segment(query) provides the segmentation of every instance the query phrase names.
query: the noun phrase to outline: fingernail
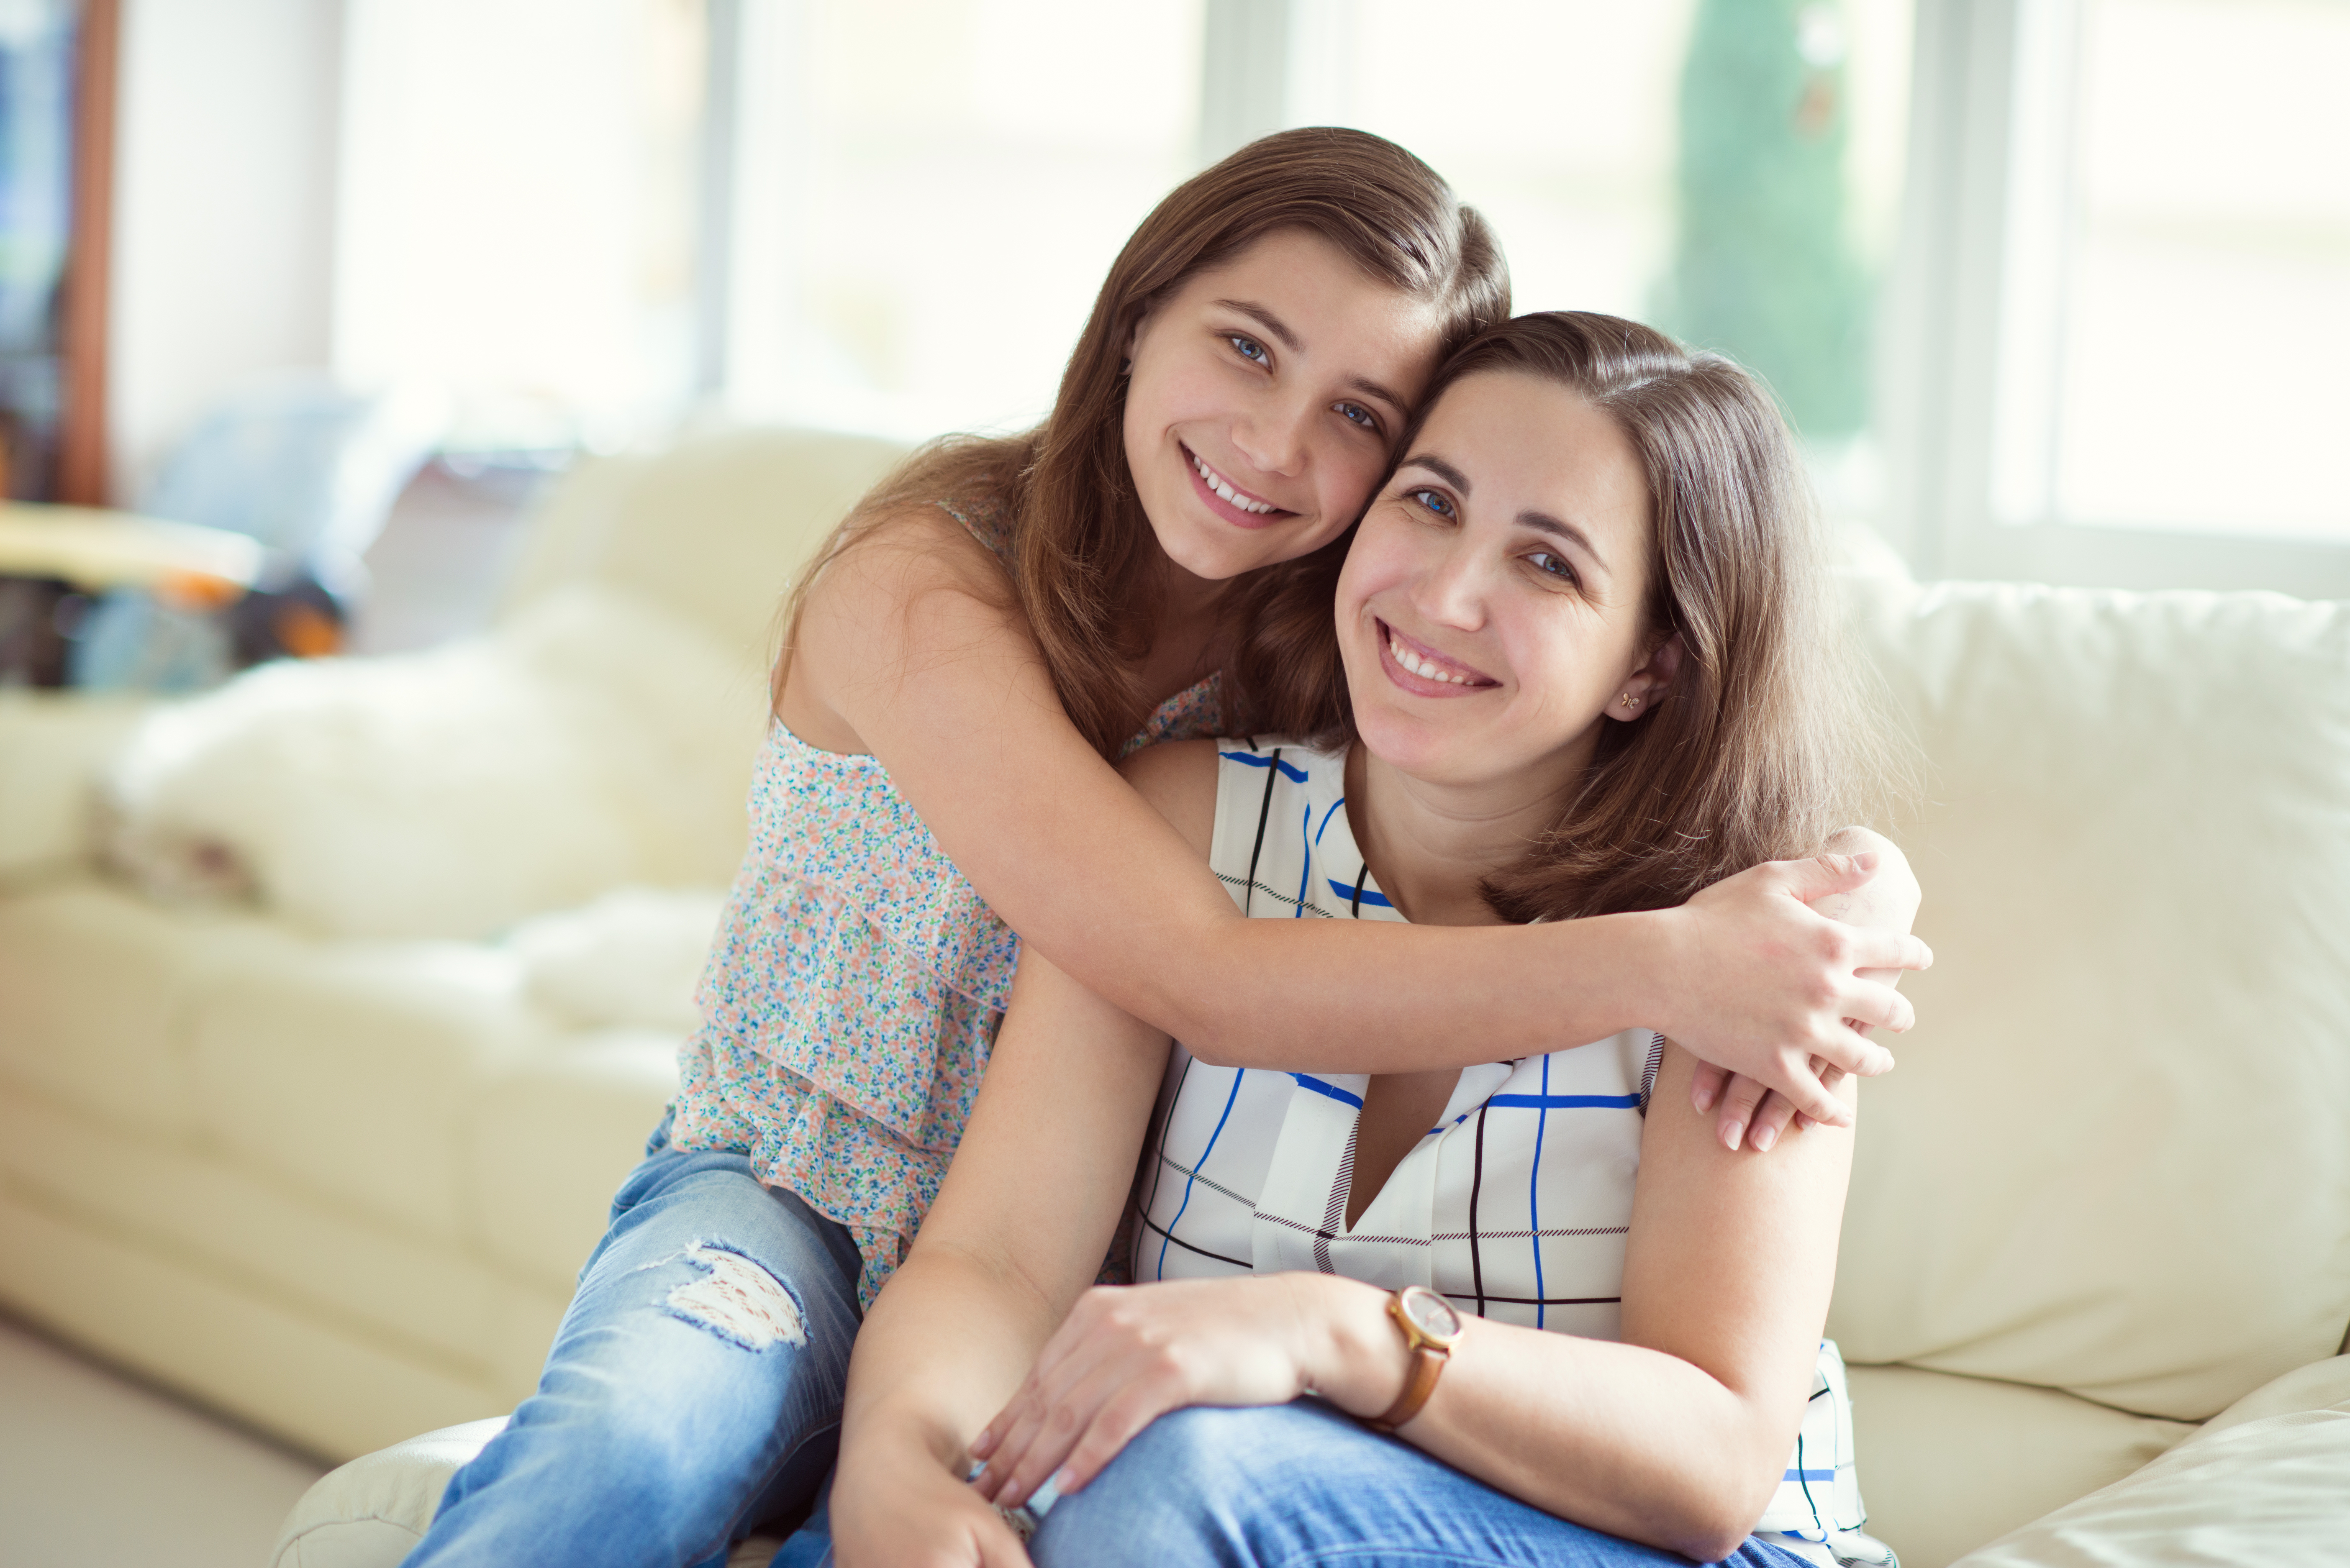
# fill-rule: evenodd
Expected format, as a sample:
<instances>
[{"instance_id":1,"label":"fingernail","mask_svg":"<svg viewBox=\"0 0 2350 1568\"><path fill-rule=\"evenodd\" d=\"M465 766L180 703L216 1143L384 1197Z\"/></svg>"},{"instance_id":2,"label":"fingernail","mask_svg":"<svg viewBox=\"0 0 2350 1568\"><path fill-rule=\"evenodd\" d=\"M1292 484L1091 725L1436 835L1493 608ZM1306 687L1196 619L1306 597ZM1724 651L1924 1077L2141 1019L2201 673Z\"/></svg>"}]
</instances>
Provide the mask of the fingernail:
<instances>
[{"instance_id":1,"label":"fingernail","mask_svg":"<svg viewBox=\"0 0 2350 1568\"><path fill-rule=\"evenodd\" d=\"M1701 1114L1710 1111L1715 1104L1718 1096L1713 1089L1701 1087L1695 1091L1695 1100L1696 1107Z\"/></svg>"},{"instance_id":2,"label":"fingernail","mask_svg":"<svg viewBox=\"0 0 2350 1568\"><path fill-rule=\"evenodd\" d=\"M974 1457L984 1458L993 1449L996 1440L995 1432L991 1428L982 1432L972 1442L971 1450Z\"/></svg>"},{"instance_id":3,"label":"fingernail","mask_svg":"<svg viewBox=\"0 0 2350 1568\"><path fill-rule=\"evenodd\" d=\"M1877 867L1878 861L1878 854L1873 851L1867 851L1852 856L1852 863L1856 869L1863 871L1872 871Z\"/></svg>"},{"instance_id":4,"label":"fingernail","mask_svg":"<svg viewBox=\"0 0 2350 1568\"><path fill-rule=\"evenodd\" d=\"M1753 1147L1758 1151L1767 1151L1773 1145L1775 1140L1775 1131L1767 1125L1755 1129L1751 1141Z\"/></svg>"},{"instance_id":5,"label":"fingernail","mask_svg":"<svg viewBox=\"0 0 2350 1568\"><path fill-rule=\"evenodd\" d=\"M1723 1140L1727 1148L1733 1152L1739 1150L1745 1130L1744 1124L1733 1122L1723 1131Z\"/></svg>"}]
</instances>

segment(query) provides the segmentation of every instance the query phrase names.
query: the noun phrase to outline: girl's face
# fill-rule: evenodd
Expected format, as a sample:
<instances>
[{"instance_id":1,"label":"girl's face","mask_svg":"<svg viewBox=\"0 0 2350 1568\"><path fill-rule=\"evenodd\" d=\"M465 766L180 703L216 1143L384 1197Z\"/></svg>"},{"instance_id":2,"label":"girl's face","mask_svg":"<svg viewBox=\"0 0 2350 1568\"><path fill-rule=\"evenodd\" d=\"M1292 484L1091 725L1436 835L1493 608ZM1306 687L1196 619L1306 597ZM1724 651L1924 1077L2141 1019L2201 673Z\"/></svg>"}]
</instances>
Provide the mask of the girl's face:
<instances>
[{"instance_id":1,"label":"girl's face","mask_svg":"<svg viewBox=\"0 0 2350 1568\"><path fill-rule=\"evenodd\" d=\"M1148 315L1134 333L1124 421L1125 450L1143 508L1165 555L1195 577L1217 581L1305 555L1336 537L1357 516L1384 470L1395 438L1434 368L1440 325L1434 308L1372 278L1330 244L1303 230L1282 230L1263 237L1220 267L1195 274Z\"/></svg>"},{"instance_id":2,"label":"girl's face","mask_svg":"<svg viewBox=\"0 0 2350 1568\"><path fill-rule=\"evenodd\" d=\"M1651 577L1650 499L1638 457L1615 421L1567 388L1515 371L1476 374L1447 389L1395 475L1365 516L1340 577L1336 598L1339 639L1358 731L1370 755L1427 784L1474 788L1503 783L1548 796L1581 778L1603 722L1646 713L1678 666L1679 641L1657 639L1644 615Z\"/></svg>"}]
</instances>

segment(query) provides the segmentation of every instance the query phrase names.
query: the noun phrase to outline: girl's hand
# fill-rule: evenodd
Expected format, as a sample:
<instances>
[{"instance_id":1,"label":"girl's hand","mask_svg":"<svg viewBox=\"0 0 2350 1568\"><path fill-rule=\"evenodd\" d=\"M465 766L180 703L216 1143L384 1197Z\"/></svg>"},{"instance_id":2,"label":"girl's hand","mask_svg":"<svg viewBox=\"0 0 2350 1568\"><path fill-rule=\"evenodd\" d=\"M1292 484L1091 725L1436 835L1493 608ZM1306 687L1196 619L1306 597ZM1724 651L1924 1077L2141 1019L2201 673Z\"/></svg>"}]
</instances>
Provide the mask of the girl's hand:
<instances>
[{"instance_id":1,"label":"girl's hand","mask_svg":"<svg viewBox=\"0 0 2350 1568\"><path fill-rule=\"evenodd\" d=\"M832 1487L828 1511L833 1542L833 1561L842 1568L1034 1568L1020 1539L993 1505L940 1463L938 1456L920 1442L881 1444L870 1438L855 1451L845 1450Z\"/></svg>"},{"instance_id":2,"label":"girl's hand","mask_svg":"<svg viewBox=\"0 0 2350 1568\"><path fill-rule=\"evenodd\" d=\"M1667 915L1679 922L1681 943L1671 994L1680 1018L1661 1031L1719 1074L1701 1073L1692 1096L1702 1103L1720 1097L1726 1075L1743 1075L1752 1095L1740 1106L1751 1114L1765 1091L1775 1091L1794 1113L1830 1125L1849 1126L1851 1112L1819 1076L1822 1068L1868 1076L1890 1070L1893 1057L1863 1032L1872 1025L1903 1032L1914 1023L1914 1012L1889 982L1891 971L1929 967L1933 956L1923 942L1906 933L1846 923L1811 906L1817 901L1839 905L1871 882L1883 864L1906 882L1907 866L1888 845L1887 850L1763 864L1717 883ZM1727 1142L1733 1120L1726 1106L1719 1128ZM1885 980L1862 974L1864 971L1887 971Z\"/></svg>"},{"instance_id":3,"label":"girl's hand","mask_svg":"<svg viewBox=\"0 0 2350 1568\"><path fill-rule=\"evenodd\" d=\"M1003 1507L1024 1502L1049 1477L1063 1496L1081 1489L1159 1415L1193 1405L1240 1407L1285 1404L1306 1391L1318 1315L1288 1274L1093 1288L1078 1299L1015 1396L971 1446L987 1468L972 1485Z\"/></svg>"},{"instance_id":4,"label":"girl's hand","mask_svg":"<svg viewBox=\"0 0 2350 1568\"><path fill-rule=\"evenodd\" d=\"M1757 1151L1768 1151L1791 1123L1798 1127L1811 1125L1814 1119L1798 1112L1785 1096L1746 1077L1700 1063L1696 1068L1691 1089L1692 1105L1701 1116L1720 1102L1722 1108L1716 1134L1729 1149L1736 1151L1742 1143ZM1815 1057L1810 1065L1823 1085L1832 1091L1846 1075L1842 1069L1825 1064Z\"/></svg>"}]
</instances>

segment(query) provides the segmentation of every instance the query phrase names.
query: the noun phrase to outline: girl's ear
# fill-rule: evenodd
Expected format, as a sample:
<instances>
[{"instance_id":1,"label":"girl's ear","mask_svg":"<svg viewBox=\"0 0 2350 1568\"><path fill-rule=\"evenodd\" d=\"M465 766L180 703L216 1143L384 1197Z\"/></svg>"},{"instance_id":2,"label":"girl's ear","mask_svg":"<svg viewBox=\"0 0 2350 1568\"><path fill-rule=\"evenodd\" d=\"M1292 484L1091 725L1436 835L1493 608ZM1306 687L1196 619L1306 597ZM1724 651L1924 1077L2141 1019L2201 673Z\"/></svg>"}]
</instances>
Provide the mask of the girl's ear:
<instances>
[{"instance_id":1,"label":"girl's ear","mask_svg":"<svg viewBox=\"0 0 2350 1568\"><path fill-rule=\"evenodd\" d=\"M1648 659L1629 674L1620 693L1607 708L1607 716L1627 722L1636 720L1652 709L1669 689L1685 655L1685 647L1678 631L1669 634L1650 651Z\"/></svg>"}]
</instances>

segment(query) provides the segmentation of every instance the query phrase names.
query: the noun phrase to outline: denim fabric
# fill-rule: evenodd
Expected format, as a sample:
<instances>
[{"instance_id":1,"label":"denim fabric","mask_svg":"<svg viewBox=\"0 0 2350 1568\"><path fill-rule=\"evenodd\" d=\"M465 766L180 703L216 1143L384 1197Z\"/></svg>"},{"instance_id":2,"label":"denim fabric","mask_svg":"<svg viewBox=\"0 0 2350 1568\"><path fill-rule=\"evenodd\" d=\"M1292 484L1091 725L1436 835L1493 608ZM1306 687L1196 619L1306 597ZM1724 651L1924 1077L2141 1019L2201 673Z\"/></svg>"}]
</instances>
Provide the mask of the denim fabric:
<instances>
[{"instance_id":1,"label":"denim fabric","mask_svg":"<svg viewBox=\"0 0 2350 1568\"><path fill-rule=\"evenodd\" d=\"M666 1117L615 1199L607 1232L587 1262L535 1392L502 1433L452 1479L430 1532L406 1560L406 1568L681 1568L723 1562L732 1543L762 1523L790 1520L811 1501L835 1458L846 1369L858 1324L858 1251L849 1233L789 1192L762 1186L742 1153L682 1153L669 1147Z\"/></svg>"},{"instance_id":2,"label":"denim fabric","mask_svg":"<svg viewBox=\"0 0 2350 1568\"><path fill-rule=\"evenodd\" d=\"M1162 1417L1134 1440L1085 1490L1055 1501L1028 1547L1035 1568L1097 1568L1146 1562L1153 1568L1303 1568L1314 1564L1554 1568L1690 1568L1690 1559L1555 1518L1476 1480L1399 1439L1381 1436L1315 1399L1301 1399L1286 1406L1232 1409L1194 1407ZM828 1519L821 1508L775 1560L775 1568L830 1568ZM1812 1568L1804 1559L1752 1536L1724 1563L1735 1568Z\"/></svg>"},{"instance_id":3,"label":"denim fabric","mask_svg":"<svg viewBox=\"0 0 2350 1568\"><path fill-rule=\"evenodd\" d=\"M1146 1542L1153 1568L1287 1568L1338 1563L1355 1568L1437 1564L1540 1565L1544 1568L1688 1568L1688 1559L1564 1521L1499 1492L1399 1439L1380 1436L1318 1401L1301 1399L1287 1406L1234 1409L1191 1407L1157 1419L1083 1490L1057 1501L1030 1544L1036 1568L1066 1568L1134 1561L1136 1542ZM1774 1545L1751 1538L1727 1562L1742 1568L1809 1568Z\"/></svg>"}]
</instances>

